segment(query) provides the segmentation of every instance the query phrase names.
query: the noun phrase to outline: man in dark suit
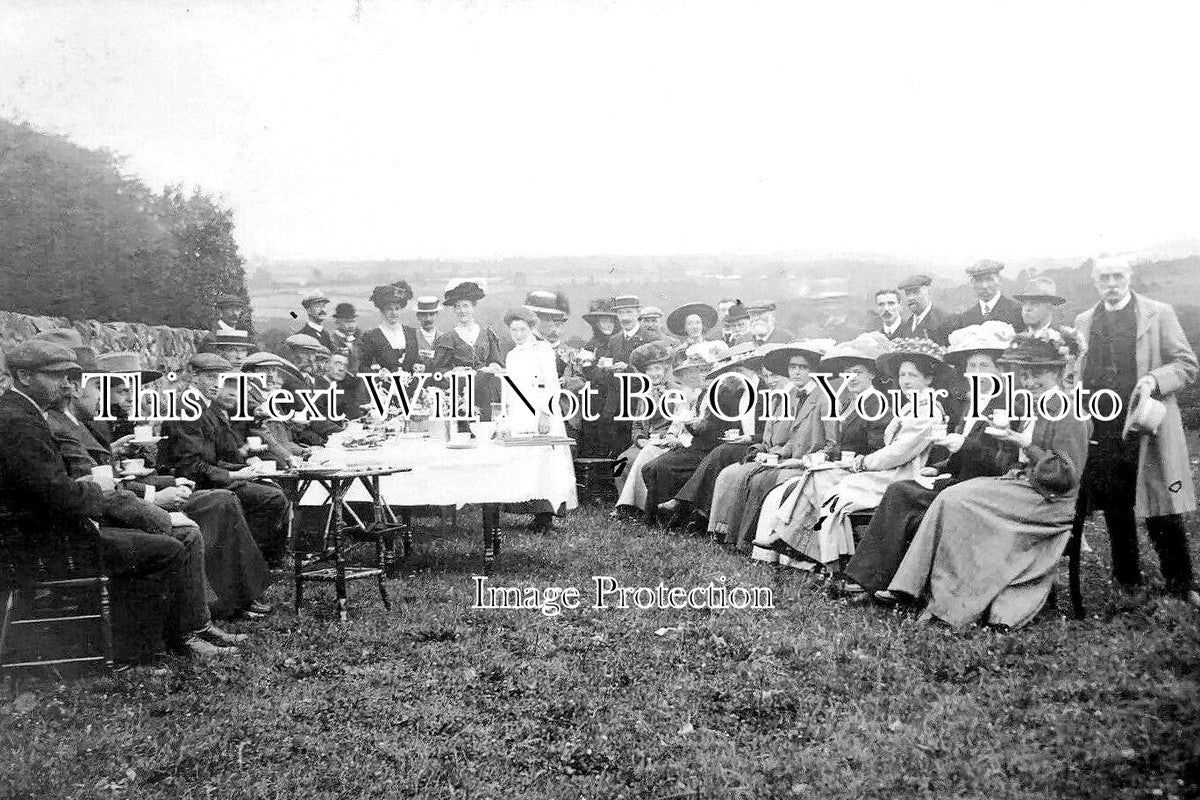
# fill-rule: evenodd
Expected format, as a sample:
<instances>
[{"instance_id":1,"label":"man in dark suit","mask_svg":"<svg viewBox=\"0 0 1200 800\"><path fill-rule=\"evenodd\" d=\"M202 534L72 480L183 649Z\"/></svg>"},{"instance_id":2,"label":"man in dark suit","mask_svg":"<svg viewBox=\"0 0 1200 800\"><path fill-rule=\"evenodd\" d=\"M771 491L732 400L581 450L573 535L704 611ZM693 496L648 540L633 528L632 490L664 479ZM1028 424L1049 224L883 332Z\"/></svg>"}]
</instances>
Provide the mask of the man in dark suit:
<instances>
[{"instance_id":1,"label":"man in dark suit","mask_svg":"<svg viewBox=\"0 0 1200 800\"><path fill-rule=\"evenodd\" d=\"M764 344L781 344L793 341L796 337L789 331L776 327L776 315L777 305L774 301L764 300L752 303L747 307L750 317L750 327L751 341L760 346Z\"/></svg>"},{"instance_id":2,"label":"man in dark suit","mask_svg":"<svg viewBox=\"0 0 1200 800\"><path fill-rule=\"evenodd\" d=\"M875 292L875 312L878 318L878 325L873 329L881 331L890 340L901 336L904 322L900 302L900 292L895 289L881 289Z\"/></svg>"},{"instance_id":3,"label":"man in dark suit","mask_svg":"<svg viewBox=\"0 0 1200 800\"><path fill-rule=\"evenodd\" d=\"M219 356L204 353L193 356L189 363L193 386L201 394L205 408L198 420L169 422L163 428L167 436L163 456L176 475L193 481L197 489L227 488L237 496L255 540L268 563L274 567L281 567L286 545L289 502L282 490L272 484L256 481L254 471L246 465L247 449L241 445L225 411L215 402L221 387L220 374L232 372L231 365Z\"/></svg>"},{"instance_id":4,"label":"man in dark suit","mask_svg":"<svg viewBox=\"0 0 1200 800\"><path fill-rule=\"evenodd\" d=\"M129 502L141 502L128 491L104 488L94 479L74 480L68 473L45 413L74 394L67 375L80 369L70 349L45 341L28 341L18 346L7 358L14 385L0 397L0 506L10 517L13 550L19 561L17 580L22 580L22 565L31 563L53 539L45 535L49 529L76 541L97 535L118 596L124 598L123 579L136 580L143 588L140 598L130 596L128 605L132 612L165 595L164 634L169 644L200 658L236 650L231 644L236 638L212 626L206 601L203 542L197 529L180 541L169 534L97 525L93 520L102 517L117 491L129 496ZM154 587L152 596L145 595L146 585Z\"/></svg>"},{"instance_id":5,"label":"man in dark suit","mask_svg":"<svg viewBox=\"0 0 1200 800\"><path fill-rule=\"evenodd\" d=\"M960 312L949 330L945 331L947 336L954 330L991 320L1001 321L1013 326L1014 331L1021 331L1023 324L1020 304L1001 293L999 276L1005 267L1002 263L989 260L981 260L966 270L978 301Z\"/></svg>"},{"instance_id":6,"label":"man in dark suit","mask_svg":"<svg viewBox=\"0 0 1200 800\"><path fill-rule=\"evenodd\" d=\"M903 338L928 338L944 346L948 343L948 333L945 329L949 320L948 315L932 305L931 295L932 279L928 274L917 273L901 281L898 285L911 316L901 326Z\"/></svg>"},{"instance_id":7,"label":"man in dark suit","mask_svg":"<svg viewBox=\"0 0 1200 800\"><path fill-rule=\"evenodd\" d=\"M307 316L306 324L297 332L313 337L332 353L336 350L336 344L332 336L324 327L324 322L328 315L328 307L330 300L324 293L318 291L308 294L301 302Z\"/></svg>"},{"instance_id":8,"label":"man in dark suit","mask_svg":"<svg viewBox=\"0 0 1200 800\"><path fill-rule=\"evenodd\" d=\"M609 338L607 358L612 362L597 363L597 372L605 378L608 387L600 417L607 431L607 451L610 457L616 457L632 443L631 422L614 420L619 409L620 391L617 375L632 371L631 355L636 348L657 339L657 335L640 325L639 319L641 308L640 300L634 295L617 296L610 306L617 315L619 330Z\"/></svg>"}]
</instances>

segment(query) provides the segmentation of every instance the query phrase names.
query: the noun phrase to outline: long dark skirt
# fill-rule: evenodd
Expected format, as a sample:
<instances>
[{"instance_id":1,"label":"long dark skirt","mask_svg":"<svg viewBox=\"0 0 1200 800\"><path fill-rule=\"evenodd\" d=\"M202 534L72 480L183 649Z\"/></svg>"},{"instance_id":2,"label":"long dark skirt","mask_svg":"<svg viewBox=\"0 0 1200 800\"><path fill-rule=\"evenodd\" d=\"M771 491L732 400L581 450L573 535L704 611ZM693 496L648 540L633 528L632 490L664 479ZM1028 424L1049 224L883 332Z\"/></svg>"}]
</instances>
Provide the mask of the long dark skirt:
<instances>
[{"instance_id":1,"label":"long dark skirt","mask_svg":"<svg viewBox=\"0 0 1200 800\"><path fill-rule=\"evenodd\" d=\"M212 617L225 618L235 615L260 598L270 583L270 575L267 563L254 538L237 497L228 490L204 490L194 492L184 507L183 512L196 522L204 539L205 553L205 569L209 585L216 598L210 605Z\"/></svg>"},{"instance_id":2,"label":"long dark skirt","mask_svg":"<svg viewBox=\"0 0 1200 800\"><path fill-rule=\"evenodd\" d=\"M886 590L899 566L926 513L938 492L924 487L912 479L895 482L888 486L855 553L844 571L849 578L869 590Z\"/></svg>"},{"instance_id":3,"label":"long dark skirt","mask_svg":"<svg viewBox=\"0 0 1200 800\"><path fill-rule=\"evenodd\" d=\"M730 526L727 540L743 552L749 553L751 551L762 506L766 496L780 482L800 474L804 470L797 468L782 469L778 467L765 466L753 474L746 483L744 493L738 500L730 519Z\"/></svg>"},{"instance_id":4,"label":"long dark skirt","mask_svg":"<svg viewBox=\"0 0 1200 800\"><path fill-rule=\"evenodd\" d=\"M644 510L648 521L652 520L656 507L676 495L692 475L708 453L706 449L688 447L671 450L642 466L642 475L647 491Z\"/></svg>"},{"instance_id":5,"label":"long dark skirt","mask_svg":"<svg viewBox=\"0 0 1200 800\"><path fill-rule=\"evenodd\" d=\"M717 477L725 467L742 462L749 450L749 445L741 444L722 443L709 452L694 470L691 476L675 495L678 500L689 502L698 510L707 515L712 504L713 492Z\"/></svg>"}]
</instances>

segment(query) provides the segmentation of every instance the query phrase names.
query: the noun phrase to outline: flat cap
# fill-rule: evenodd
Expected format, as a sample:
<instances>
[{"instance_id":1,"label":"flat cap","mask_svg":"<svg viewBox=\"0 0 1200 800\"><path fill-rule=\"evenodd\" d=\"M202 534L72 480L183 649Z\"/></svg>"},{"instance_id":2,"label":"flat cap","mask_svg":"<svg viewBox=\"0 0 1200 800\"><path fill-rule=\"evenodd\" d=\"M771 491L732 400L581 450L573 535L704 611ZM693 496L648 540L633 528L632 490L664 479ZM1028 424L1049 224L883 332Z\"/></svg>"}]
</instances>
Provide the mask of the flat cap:
<instances>
[{"instance_id":1,"label":"flat cap","mask_svg":"<svg viewBox=\"0 0 1200 800\"><path fill-rule=\"evenodd\" d=\"M977 262L966 270L967 275L973 278L983 277L991 275L998 275L1006 266L1002 263L997 261L984 259Z\"/></svg>"},{"instance_id":2,"label":"flat cap","mask_svg":"<svg viewBox=\"0 0 1200 800\"><path fill-rule=\"evenodd\" d=\"M933 282L932 278L928 275L923 273L916 273L905 278L897 284L897 288L902 289L913 288L923 286L931 286Z\"/></svg>"},{"instance_id":3,"label":"flat cap","mask_svg":"<svg viewBox=\"0 0 1200 800\"><path fill-rule=\"evenodd\" d=\"M81 333L77 330L73 328L54 328L38 332L32 337L31 340L53 343L69 348L79 348L84 346L84 344Z\"/></svg>"},{"instance_id":4,"label":"flat cap","mask_svg":"<svg viewBox=\"0 0 1200 800\"><path fill-rule=\"evenodd\" d=\"M301 301L301 305L305 307L313 304L330 302L330 298L323 292L319 290L315 290L308 293Z\"/></svg>"},{"instance_id":5,"label":"flat cap","mask_svg":"<svg viewBox=\"0 0 1200 800\"><path fill-rule=\"evenodd\" d=\"M194 372L234 372L233 365L224 358L214 353L206 352L201 352L193 355L189 360L189 368Z\"/></svg>"},{"instance_id":6,"label":"flat cap","mask_svg":"<svg viewBox=\"0 0 1200 800\"><path fill-rule=\"evenodd\" d=\"M297 333L287 337L285 341L288 347L296 349L305 349L317 352L322 354L329 355L330 351L315 338L303 333Z\"/></svg>"},{"instance_id":7,"label":"flat cap","mask_svg":"<svg viewBox=\"0 0 1200 800\"><path fill-rule=\"evenodd\" d=\"M70 348L57 343L34 339L29 339L19 345L8 354L7 360L10 369L21 369L42 372L63 372L82 369L76 361L74 351Z\"/></svg>"},{"instance_id":8,"label":"flat cap","mask_svg":"<svg viewBox=\"0 0 1200 800\"><path fill-rule=\"evenodd\" d=\"M662 309L656 306L644 306L641 311L638 318L641 319L661 319L664 315Z\"/></svg>"}]
</instances>

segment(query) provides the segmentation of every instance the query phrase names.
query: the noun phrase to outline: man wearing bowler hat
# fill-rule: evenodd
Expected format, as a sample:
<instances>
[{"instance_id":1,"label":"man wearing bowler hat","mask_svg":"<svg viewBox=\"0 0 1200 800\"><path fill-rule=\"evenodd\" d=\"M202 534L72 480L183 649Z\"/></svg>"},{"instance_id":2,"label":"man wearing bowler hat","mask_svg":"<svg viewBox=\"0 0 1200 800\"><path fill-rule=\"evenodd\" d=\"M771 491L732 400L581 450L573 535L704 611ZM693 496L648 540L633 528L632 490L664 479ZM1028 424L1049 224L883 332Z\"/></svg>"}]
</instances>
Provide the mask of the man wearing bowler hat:
<instances>
[{"instance_id":1,"label":"man wearing bowler hat","mask_svg":"<svg viewBox=\"0 0 1200 800\"><path fill-rule=\"evenodd\" d=\"M976 294L976 302L959 313L957 318L946 332L947 336L954 330L992 320L1006 322L1019 332L1023 326L1020 303L1002 294L1000 286L1000 274L1004 268L1004 264L990 260L982 260L966 269L972 287Z\"/></svg>"},{"instance_id":2,"label":"man wearing bowler hat","mask_svg":"<svg viewBox=\"0 0 1200 800\"><path fill-rule=\"evenodd\" d=\"M331 300L322 292L318 290L306 295L301 302L307 316L305 324L297 333L301 333L313 337L332 353L335 349L335 344L333 338L324 326L324 322L328 315L328 306Z\"/></svg>"},{"instance_id":3,"label":"man wearing bowler hat","mask_svg":"<svg viewBox=\"0 0 1200 800\"><path fill-rule=\"evenodd\" d=\"M69 375L82 371L72 350L52 342L29 340L16 347L7 358L14 385L0 399L0 507L9 517L7 534L18 562L17 581L30 577L40 554L58 542L45 534L50 528L77 542L97 535L112 577L119 622L142 615L164 598L163 631L168 644L199 658L237 650L232 643L239 638L213 627L206 604L203 541L195 528L180 541L168 533L96 525L119 493L133 503L142 502L125 490L103 488L94 478L76 480L70 477L45 414L73 395Z\"/></svg>"},{"instance_id":4,"label":"man wearing bowler hat","mask_svg":"<svg viewBox=\"0 0 1200 800\"><path fill-rule=\"evenodd\" d=\"M747 307L737 300L728 310L723 322L725 344L731 347L748 342L753 343L753 336L751 332L751 315Z\"/></svg>"},{"instance_id":5,"label":"man wearing bowler hat","mask_svg":"<svg viewBox=\"0 0 1200 800\"><path fill-rule=\"evenodd\" d=\"M928 274L918 273L905 278L897 286L911 315L901 326L905 338L926 338L944 346L948 343L948 333L945 329L950 317L932 304L931 295L932 279Z\"/></svg>"},{"instance_id":6,"label":"man wearing bowler hat","mask_svg":"<svg viewBox=\"0 0 1200 800\"><path fill-rule=\"evenodd\" d=\"M1083 385L1089 391L1112 389L1124 402L1120 414L1112 421L1094 420L1093 436L1082 482L1075 525L1078 533L1089 510L1103 509L1110 538L1114 576L1120 590L1132 592L1142 584L1137 537L1137 518L1145 519L1148 535L1158 555L1167 593L1200 608L1200 597L1195 588L1184 515L1196 509L1195 491L1176 393L1194 382L1199 365L1171 306L1130 291L1132 268L1125 258L1109 257L1095 260L1091 276L1102 299L1075 319L1076 327L1088 345L1078 367ZM1165 416L1156 432L1127 431L1126 417L1134 393L1156 399L1165 406Z\"/></svg>"}]
</instances>

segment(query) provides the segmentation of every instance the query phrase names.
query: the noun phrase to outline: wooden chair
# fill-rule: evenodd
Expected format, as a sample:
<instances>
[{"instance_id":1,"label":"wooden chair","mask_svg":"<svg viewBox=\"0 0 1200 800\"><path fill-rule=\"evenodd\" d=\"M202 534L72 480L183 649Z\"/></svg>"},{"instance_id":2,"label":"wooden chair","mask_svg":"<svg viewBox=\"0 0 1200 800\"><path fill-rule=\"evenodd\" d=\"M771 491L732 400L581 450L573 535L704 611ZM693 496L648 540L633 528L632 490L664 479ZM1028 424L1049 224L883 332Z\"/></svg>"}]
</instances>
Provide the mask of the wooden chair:
<instances>
[{"instance_id":1,"label":"wooden chair","mask_svg":"<svg viewBox=\"0 0 1200 800\"><path fill-rule=\"evenodd\" d=\"M101 553L99 536L71 537L62 532L46 533L51 540L33 559L16 557L12 520L0 516L0 571L6 580L3 614L0 624L0 670L103 662L109 669L113 668L114 648L108 573ZM49 642L61 641L59 636L37 637L36 631L58 631L61 626L93 621L98 627L100 636L99 646L92 640L93 652L86 655L48 654L43 652ZM15 661L5 660L11 634L17 631L35 635L22 637L33 640L27 654Z\"/></svg>"}]
</instances>

